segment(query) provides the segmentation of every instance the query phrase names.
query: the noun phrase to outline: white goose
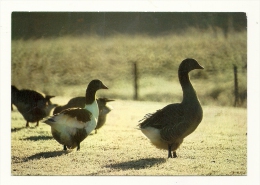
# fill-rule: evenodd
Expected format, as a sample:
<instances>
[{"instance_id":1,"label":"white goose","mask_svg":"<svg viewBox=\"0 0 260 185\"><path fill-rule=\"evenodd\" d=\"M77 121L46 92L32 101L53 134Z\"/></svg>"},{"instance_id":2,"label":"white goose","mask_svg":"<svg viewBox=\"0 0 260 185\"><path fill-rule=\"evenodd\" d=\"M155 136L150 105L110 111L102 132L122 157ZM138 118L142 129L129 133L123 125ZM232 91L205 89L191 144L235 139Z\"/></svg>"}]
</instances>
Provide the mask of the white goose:
<instances>
[{"instance_id":1,"label":"white goose","mask_svg":"<svg viewBox=\"0 0 260 185\"><path fill-rule=\"evenodd\" d=\"M151 143L160 149L168 150L168 158L177 157L176 151L182 142L184 138L193 132L197 127L201 121L203 117L203 111L195 91L190 81L188 73L195 69L203 69L202 65L199 65L197 61L193 59L184 59L180 65L178 71L179 80L183 91L183 101L180 103L170 104L152 114L147 114L144 119L140 121L139 127L145 136L150 139ZM173 150L173 156L172 152Z\"/></svg>"},{"instance_id":2,"label":"white goose","mask_svg":"<svg viewBox=\"0 0 260 185\"><path fill-rule=\"evenodd\" d=\"M109 89L99 80L92 80L89 84L86 90L86 104L84 108L72 108L66 109L61 112L50 117L43 122L51 126L51 131L54 138L56 140L61 144L64 145L64 150L71 149L77 147L77 150L80 150L80 144L96 127L99 114L99 111L95 95L97 90L102 89Z\"/></svg>"}]
</instances>

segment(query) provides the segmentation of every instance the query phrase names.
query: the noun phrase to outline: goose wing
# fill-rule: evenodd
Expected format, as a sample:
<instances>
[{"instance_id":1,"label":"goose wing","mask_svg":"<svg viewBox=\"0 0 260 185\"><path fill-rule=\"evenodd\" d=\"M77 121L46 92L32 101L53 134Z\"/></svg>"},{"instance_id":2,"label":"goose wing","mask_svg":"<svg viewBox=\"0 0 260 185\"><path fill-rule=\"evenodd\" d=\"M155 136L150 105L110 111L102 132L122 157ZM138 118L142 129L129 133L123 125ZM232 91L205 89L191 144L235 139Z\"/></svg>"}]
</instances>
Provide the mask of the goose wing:
<instances>
[{"instance_id":1,"label":"goose wing","mask_svg":"<svg viewBox=\"0 0 260 185\"><path fill-rule=\"evenodd\" d=\"M57 124L58 124L70 127L81 128L86 128L93 117L91 112L85 109L79 108L68 108L70 109L66 109L59 113L52 116L43 122L48 124L50 125Z\"/></svg>"},{"instance_id":2,"label":"goose wing","mask_svg":"<svg viewBox=\"0 0 260 185\"><path fill-rule=\"evenodd\" d=\"M83 122L87 122L91 120L91 115L93 114L89 111L85 109L80 108L76 107L78 108L72 108L66 109L61 112L61 114L67 115L71 117L76 118L78 121Z\"/></svg>"},{"instance_id":3,"label":"goose wing","mask_svg":"<svg viewBox=\"0 0 260 185\"><path fill-rule=\"evenodd\" d=\"M17 107L18 111L22 113L22 112L25 113L30 112L32 109L34 107L29 104L25 103L21 101L18 101L13 104Z\"/></svg>"},{"instance_id":4,"label":"goose wing","mask_svg":"<svg viewBox=\"0 0 260 185\"><path fill-rule=\"evenodd\" d=\"M162 109L158 110L154 113L150 113L145 115L145 116L142 120L138 121L140 122L139 126L141 129L147 127L153 127L161 130L162 129L169 126L170 127L172 127L177 126L177 125L185 120L184 114L184 110L182 105L180 104L171 104L169 105L168 105Z\"/></svg>"}]
</instances>

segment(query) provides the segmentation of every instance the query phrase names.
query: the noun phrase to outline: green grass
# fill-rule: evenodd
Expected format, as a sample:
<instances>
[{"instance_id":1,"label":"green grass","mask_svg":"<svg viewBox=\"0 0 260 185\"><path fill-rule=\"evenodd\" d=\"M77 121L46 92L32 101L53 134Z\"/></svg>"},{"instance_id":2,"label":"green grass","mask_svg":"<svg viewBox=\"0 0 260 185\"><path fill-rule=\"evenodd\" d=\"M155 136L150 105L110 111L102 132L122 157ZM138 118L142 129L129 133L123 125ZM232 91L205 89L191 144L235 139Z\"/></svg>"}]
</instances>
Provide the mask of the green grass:
<instances>
[{"instance_id":1,"label":"green grass","mask_svg":"<svg viewBox=\"0 0 260 185\"><path fill-rule=\"evenodd\" d=\"M203 120L195 132L188 136L177 151L178 158L174 159L167 159L167 151L156 149L142 133L135 128L139 121L147 113L152 112L166 105L166 103L135 101L117 100L109 104L114 108L108 116L106 124L95 134L90 135L82 142L80 151L73 150L69 152L62 151L63 147L53 139L48 125L41 123L39 127L35 128L35 124L31 124L29 128L25 128L25 121L16 109L11 114L11 174L15 176L26 175L82 175L87 176L122 175L135 176L158 175L162 176L167 175L204 175L208 176L217 175L247 175L247 112L245 108L220 107L216 106L203 106L204 112L204 116ZM68 97L55 97L52 102L63 104L70 98Z\"/></svg>"},{"instance_id":2,"label":"green grass","mask_svg":"<svg viewBox=\"0 0 260 185\"><path fill-rule=\"evenodd\" d=\"M215 33L210 30L203 32L195 29L192 29L179 35L169 35L154 37L143 35L138 35L132 36L119 34L105 38L97 36L89 35L78 37L62 37L49 39L25 40L12 40L12 59L11 63L12 75L12 84L20 88L27 88L58 96L74 96L83 95L86 87L90 80L94 78L98 78L108 85L110 89L106 95L113 98L129 100L133 98L133 62L137 62L139 74L139 99L145 101L161 101L165 102L181 100L181 90L178 82L177 73L178 67L181 61L188 57L195 58L206 69L191 71L191 78L196 87L199 96L204 105L229 106L233 106L234 102L234 97L233 93L234 89L233 64L238 66L239 93L242 94L247 90L247 72L244 68L247 62L247 32L229 34L228 40L220 33ZM240 105L242 107L246 107L246 99L243 98Z\"/></svg>"}]
</instances>

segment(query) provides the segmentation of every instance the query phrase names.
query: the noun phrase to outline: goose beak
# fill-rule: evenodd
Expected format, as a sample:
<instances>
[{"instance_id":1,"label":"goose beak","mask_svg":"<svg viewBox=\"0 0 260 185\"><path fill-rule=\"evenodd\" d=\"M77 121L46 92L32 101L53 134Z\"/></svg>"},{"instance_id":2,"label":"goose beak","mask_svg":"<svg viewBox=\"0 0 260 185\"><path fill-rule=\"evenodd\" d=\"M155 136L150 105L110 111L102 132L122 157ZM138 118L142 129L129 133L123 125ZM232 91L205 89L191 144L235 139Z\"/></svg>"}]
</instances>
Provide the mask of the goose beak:
<instances>
[{"instance_id":1,"label":"goose beak","mask_svg":"<svg viewBox=\"0 0 260 185\"><path fill-rule=\"evenodd\" d=\"M45 98L48 99L54 98L55 96L50 95L46 95Z\"/></svg>"},{"instance_id":2,"label":"goose beak","mask_svg":"<svg viewBox=\"0 0 260 185\"><path fill-rule=\"evenodd\" d=\"M198 65L197 69L204 69L204 67L200 65Z\"/></svg>"},{"instance_id":3,"label":"goose beak","mask_svg":"<svg viewBox=\"0 0 260 185\"><path fill-rule=\"evenodd\" d=\"M100 88L103 89L108 89L108 87L102 83Z\"/></svg>"},{"instance_id":4,"label":"goose beak","mask_svg":"<svg viewBox=\"0 0 260 185\"><path fill-rule=\"evenodd\" d=\"M116 100L109 99L104 100L107 102L115 101Z\"/></svg>"}]
</instances>

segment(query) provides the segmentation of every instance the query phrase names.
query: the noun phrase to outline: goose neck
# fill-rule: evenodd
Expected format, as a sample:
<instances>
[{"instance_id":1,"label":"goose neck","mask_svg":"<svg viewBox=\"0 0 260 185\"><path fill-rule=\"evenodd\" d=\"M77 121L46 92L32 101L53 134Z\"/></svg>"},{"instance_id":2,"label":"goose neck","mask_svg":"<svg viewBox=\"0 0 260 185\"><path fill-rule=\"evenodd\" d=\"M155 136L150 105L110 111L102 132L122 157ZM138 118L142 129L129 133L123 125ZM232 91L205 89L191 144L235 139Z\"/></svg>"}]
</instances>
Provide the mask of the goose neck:
<instances>
[{"instance_id":1,"label":"goose neck","mask_svg":"<svg viewBox=\"0 0 260 185\"><path fill-rule=\"evenodd\" d=\"M189 77L188 72L184 71L186 72L179 72L179 79L183 92L183 102L188 102L192 101L197 100L197 96L195 91L190 81Z\"/></svg>"},{"instance_id":2,"label":"goose neck","mask_svg":"<svg viewBox=\"0 0 260 185\"><path fill-rule=\"evenodd\" d=\"M95 100L96 91L91 89L87 89L86 92L86 102L84 103L88 104L92 104Z\"/></svg>"},{"instance_id":3,"label":"goose neck","mask_svg":"<svg viewBox=\"0 0 260 185\"><path fill-rule=\"evenodd\" d=\"M87 104L85 105L85 109L91 112L95 119L97 120L99 115L99 111L98 106L96 100L94 100L91 104Z\"/></svg>"}]
</instances>

